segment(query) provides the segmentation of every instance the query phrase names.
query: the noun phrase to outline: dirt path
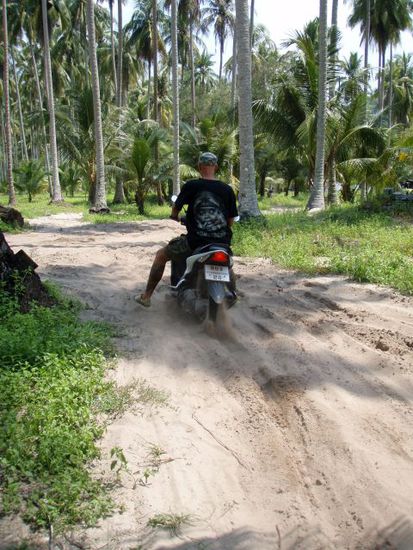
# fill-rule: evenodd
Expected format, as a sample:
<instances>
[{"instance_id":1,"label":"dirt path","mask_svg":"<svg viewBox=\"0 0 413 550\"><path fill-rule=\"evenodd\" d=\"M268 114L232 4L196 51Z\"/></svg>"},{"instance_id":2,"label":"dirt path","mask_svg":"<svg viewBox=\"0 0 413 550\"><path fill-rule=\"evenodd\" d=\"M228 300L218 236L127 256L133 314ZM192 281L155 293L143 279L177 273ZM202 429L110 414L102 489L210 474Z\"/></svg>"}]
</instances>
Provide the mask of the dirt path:
<instances>
[{"instance_id":1,"label":"dirt path","mask_svg":"<svg viewBox=\"0 0 413 550\"><path fill-rule=\"evenodd\" d=\"M82 224L79 219L51 219L41 221L36 231L10 236L11 246L25 249L40 266L39 272L88 304L85 317L106 320L117 326L119 361L114 377L120 385L142 377L153 386L170 393L169 406L143 415L130 411L110 426L103 440L103 468L109 464L109 451L115 444L123 448L131 470L142 475L152 444L165 451L159 472L149 477L147 486L136 485L127 475L114 495L125 504L125 512L101 522L100 528L79 534L77 539L91 549L223 549L228 550L413 548L413 300L371 285L356 285L340 277L307 278L278 269L265 260L235 259L241 301L231 312L237 342L222 342L206 336L199 325L185 321L171 304L166 283L160 288L149 311L140 308L132 299L135 292L143 287L155 250L180 230L172 220L97 226ZM178 537L146 525L157 514L183 514L189 516Z\"/></svg>"}]
</instances>

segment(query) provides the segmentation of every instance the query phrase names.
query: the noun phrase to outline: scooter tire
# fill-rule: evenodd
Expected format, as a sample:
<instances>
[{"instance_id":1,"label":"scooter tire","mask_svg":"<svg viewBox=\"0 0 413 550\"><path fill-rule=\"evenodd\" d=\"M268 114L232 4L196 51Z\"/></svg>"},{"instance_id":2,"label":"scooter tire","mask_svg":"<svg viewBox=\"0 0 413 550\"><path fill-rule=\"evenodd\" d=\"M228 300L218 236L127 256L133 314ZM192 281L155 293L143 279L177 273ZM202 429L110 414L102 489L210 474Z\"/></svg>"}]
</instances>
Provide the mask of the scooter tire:
<instances>
[{"instance_id":1,"label":"scooter tire","mask_svg":"<svg viewBox=\"0 0 413 550\"><path fill-rule=\"evenodd\" d=\"M210 297L209 296L208 313L208 320L214 324L215 325L217 321L217 319L219 307L222 307L222 304L218 304Z\"/></svg>"}]
</instances>

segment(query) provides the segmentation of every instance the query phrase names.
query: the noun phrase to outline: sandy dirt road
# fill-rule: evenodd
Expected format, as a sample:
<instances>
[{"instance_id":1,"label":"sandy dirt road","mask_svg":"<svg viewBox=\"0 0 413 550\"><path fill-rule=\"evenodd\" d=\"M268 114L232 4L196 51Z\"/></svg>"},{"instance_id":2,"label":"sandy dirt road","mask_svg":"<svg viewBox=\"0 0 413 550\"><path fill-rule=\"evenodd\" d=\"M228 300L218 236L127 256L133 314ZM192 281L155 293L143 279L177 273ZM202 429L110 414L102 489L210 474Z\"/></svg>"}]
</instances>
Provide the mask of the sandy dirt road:
<instances>
[{"instance_id":1,"label":"sandy dirt road","mask_svg":"<svg viewBox=\"0 0 413 550\"><path fill-rule=\"evenodd\" d=\"M130 411L110 425L102 442L102 462L95 468L108 471L112 446L122 446L130 468L139 478L148 464L149 451L154 445L163 450L161 466L144 487L126 475L114 495L125 507L125 511L101 522L96 529L75 534L76 543L92 549L213 549L244 550L413 548L413 300L386 289L353 283L341 277L306 277L279 269L266 260L235 259L241 300L231 312L235 340L223 342L206 336L202 327L183 318L169 300L166 275L149 311L134 303L133 294L143 288L155 250L181 231L172 220L97 226L82 224L76 217L63 215L37 221L37 230L8 237L14 249L24 248L40 266L38 272L87 304L84 317L109 321L117 328L118 368L111 374L121 386L139 377L169 394L169 406L141 413ZM188 520L177 535L147 525L158 514L184 514Z\"/></svg>"}]
</instances>

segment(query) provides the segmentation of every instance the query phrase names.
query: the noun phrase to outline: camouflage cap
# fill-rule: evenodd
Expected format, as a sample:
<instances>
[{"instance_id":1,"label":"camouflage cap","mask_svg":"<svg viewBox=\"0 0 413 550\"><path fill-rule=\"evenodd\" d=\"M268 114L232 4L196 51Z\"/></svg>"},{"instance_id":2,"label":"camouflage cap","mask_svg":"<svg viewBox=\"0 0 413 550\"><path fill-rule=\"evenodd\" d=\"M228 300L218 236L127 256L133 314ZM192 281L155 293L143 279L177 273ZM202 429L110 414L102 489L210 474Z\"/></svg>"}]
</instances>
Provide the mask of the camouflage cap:
<instances>
[{"instance_id":1,"label":"camouflage cap","mask_svg":"<svg viewBox=\"0 0 413 550\"><path fill-rule=\"evenodd\" d=\"M199 164L202 165L217 165L218 163L218 159L216 155L210 152L204 152L200 154L199 159Z\"/></svg>"}]
</instances>

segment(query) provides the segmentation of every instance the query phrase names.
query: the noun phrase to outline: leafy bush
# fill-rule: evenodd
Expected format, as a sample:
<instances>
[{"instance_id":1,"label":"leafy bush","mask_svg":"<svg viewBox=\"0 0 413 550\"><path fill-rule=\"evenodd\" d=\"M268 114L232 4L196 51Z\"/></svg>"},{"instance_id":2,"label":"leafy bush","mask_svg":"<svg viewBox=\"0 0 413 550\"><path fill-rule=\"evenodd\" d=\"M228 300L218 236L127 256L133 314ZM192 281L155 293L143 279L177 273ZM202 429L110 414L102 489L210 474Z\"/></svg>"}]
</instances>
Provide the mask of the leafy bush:
<instances>
[{"instance_id":1,"label":"leafy bush","mask_svg":"<svg viewBox=\"0 0 413 550\"><path fill-rule=\"evenodd\" d=\"M15 171L16 178L15 185L16 189L21 192L27 193L29 202L32 202L32 197L47 188L47 174L44 168L44 164L42 160L32 160L23 161Z\"/></svg>"},{"instance_id":2,"label":"leafy bush","mask_svg":"<svg viewBox=\"0 0 413 550\"><path fill-rule=\"evenodd\" d=\"M99 400L114 388L103 379L106 363L102 350L109 350L107 328L97 323L79 323L76 310L69 303L50 309L35 307L29 314L20 314L14 299L0 291L0 423L2 427L0 434L0 510L2 514L19 513L34 528L52 528L56 534L75 524L91 525L113 510L114 506L102 483L92 478L89 469L92 460L100 456L95 441L102 435L103 426L95 419Z\"/></svg>"}]
</instances>

